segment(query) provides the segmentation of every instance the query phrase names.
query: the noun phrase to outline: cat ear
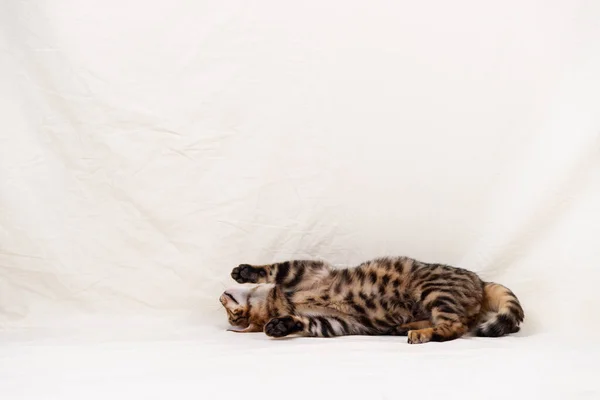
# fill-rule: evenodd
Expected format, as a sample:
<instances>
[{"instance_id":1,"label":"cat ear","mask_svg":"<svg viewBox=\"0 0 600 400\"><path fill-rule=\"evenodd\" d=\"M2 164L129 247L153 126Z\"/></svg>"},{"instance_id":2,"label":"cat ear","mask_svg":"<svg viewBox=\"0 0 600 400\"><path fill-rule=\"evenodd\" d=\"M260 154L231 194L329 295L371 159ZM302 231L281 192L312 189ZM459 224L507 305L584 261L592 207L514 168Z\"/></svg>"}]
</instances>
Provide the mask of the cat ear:
<instances>
[{"instance_id":1,"label":"cat ear","mask_svg":"<svg viewBox=\"0 0 600 400\"><path fill-rule=\"evenodd\" d=\"M247 328L232 327L226 330L238 333L260 332L263 330L258 326L254 324L250 324Z\"/></svg>"}]
</instances>

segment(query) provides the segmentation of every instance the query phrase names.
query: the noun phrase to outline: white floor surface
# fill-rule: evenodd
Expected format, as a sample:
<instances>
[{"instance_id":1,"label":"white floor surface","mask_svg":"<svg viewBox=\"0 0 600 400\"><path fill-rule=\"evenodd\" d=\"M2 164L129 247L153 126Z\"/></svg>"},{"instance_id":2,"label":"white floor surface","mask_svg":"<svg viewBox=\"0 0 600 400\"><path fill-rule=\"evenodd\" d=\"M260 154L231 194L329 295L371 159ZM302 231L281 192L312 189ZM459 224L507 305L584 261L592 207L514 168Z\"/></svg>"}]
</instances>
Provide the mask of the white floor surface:
<instances>
[{"instance_id":1,"label":"white floor surface","mask_svg":"<svg viewBox=\"0 0 600 400\"><path fill-rule=\"evenodd\" d=\"M222 326L142 323L136 321L134 330L114 332L104 326L98 333L75 330L65 336L65 330L19 331L6 332L0 338L0 393L2 399L240 399L372 399L432 398L460 399L599 399L598 379L599 348L577 340L576 333L570 339L562 336L520 334L499 339L483 338L466 338L447 343L408 345L403 337L368 337L268 339L264 334L237 334L225 331Z\"/></svg>"}]
</instances>

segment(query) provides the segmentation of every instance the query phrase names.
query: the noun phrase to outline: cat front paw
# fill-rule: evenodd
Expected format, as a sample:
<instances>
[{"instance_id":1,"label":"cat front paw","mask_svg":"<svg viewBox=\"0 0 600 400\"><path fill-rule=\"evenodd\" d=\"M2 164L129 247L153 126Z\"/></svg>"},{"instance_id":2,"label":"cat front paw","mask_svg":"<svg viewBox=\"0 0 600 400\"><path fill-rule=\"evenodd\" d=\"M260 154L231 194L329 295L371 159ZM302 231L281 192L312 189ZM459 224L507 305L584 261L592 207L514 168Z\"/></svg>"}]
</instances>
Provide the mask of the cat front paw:
<instances>
[{"instance_id":1,"label":"cat front paw","mask_svg":"<svg viewBox=\"0 0 600 400\"><path fill-rule=\"evenodd\" d=\"M264 331L268 336L277 338L286 336L302 331L305 325L300 321L295 320L292 316L285 316L271 319L266 325Z\"/></svg>"},{"instance_id":2,"label":"cat front paw","mask_svg":"<svg viewBox=\"0 0 600 400\"><path fill-rule=\"evenodd\" d=\"M413 330L408 331L408 338L407 342L410 344L417 344L426 343L432 340L433 330L434 329L430 328L423 329Z\"/></svg>"},{"instance_id":3,"label":"cat front paw","mask_svg":"<svg viewBox=\"0 0 600 400\"><path fill-rule=\"evenodd\" d=\"M242 264L232 270L231 276L236 282L241 283L258 283L259 279L266 276L266 271L261 268L254 267L248 264Z\"/></svg>"}]
</instances>

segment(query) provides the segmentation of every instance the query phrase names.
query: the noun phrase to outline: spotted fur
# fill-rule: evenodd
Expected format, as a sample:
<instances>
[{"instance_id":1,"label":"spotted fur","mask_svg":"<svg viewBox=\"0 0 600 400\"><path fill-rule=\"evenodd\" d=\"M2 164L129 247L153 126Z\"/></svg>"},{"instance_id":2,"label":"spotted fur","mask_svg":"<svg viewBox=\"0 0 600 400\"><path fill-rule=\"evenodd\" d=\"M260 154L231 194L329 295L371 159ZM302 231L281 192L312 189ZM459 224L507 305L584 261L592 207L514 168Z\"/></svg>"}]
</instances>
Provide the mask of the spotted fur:
<instances>
[{"instance_id":1,"label":"spotted fur","mask_svg":"<svg viewBox=\"0 0 600 400\"><path fill-rule=\"evenodd\" d=\"M321 261L297 260L265 265L243 264L233 269L231 277L242 284L223 293L220 299L227 311L232 330L243 332L263 332L272 337L282 337L295 334L305 336L328 337L346 335L407 335L409 344L453 340L473 331L478 336L495 337L517 332L524 317L523 310L516 296L507 288L499 284L483 282L476 274L467 270L440 264L428 264L405 257L375 259L352 268L336 269Z\"/></svg>"}]
</instances>

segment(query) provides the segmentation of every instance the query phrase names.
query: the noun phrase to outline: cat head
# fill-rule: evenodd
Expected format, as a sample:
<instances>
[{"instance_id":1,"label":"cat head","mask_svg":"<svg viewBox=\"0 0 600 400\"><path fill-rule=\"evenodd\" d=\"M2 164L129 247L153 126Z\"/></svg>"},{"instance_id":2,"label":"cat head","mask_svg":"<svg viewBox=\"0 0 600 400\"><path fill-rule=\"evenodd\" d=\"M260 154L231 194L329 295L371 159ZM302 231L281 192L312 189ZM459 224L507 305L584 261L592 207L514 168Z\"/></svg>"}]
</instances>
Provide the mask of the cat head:
<instances>
[{"instance_id":1,"label":"cat head","mask_svg":"<svg viewBox=\"0 0 600 400\"><path fill-rule=\"evenodd\" d=\"M220 301L227 313L229 323L233 327L228 330L238 332L261 332L268 319L267 304L268 295L273 286L269 284L243 284L227 289L220 297Z\"/></svg>"}]
</instances>

